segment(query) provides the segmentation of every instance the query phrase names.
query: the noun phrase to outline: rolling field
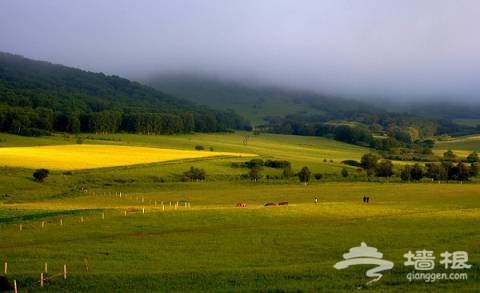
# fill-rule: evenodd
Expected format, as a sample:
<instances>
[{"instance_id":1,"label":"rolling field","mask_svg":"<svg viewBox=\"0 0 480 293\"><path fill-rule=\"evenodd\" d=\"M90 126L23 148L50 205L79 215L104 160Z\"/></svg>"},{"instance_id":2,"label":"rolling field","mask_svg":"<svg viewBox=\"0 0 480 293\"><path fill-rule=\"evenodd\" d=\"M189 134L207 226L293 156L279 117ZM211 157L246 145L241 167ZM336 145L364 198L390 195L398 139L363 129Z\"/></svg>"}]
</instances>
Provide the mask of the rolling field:
<instances>
[{"instance_id":1,"label":"rolling field","mask_svg":"<svg viewBox=\"0 0 480 293\"><path fill-rule=\"evenodd\" d=\"M480 189L478 184L337 182L315 181L306 186L295 180L253 182L239 178L246 170L231 167L231 162L241 162L249 159L222 156L97 169L74 170L68 176L61 170L54 170L43 184L31 180L32 168L3 167L0 176L0 256L8 265L8 279L17 281L20 292L327 292L347 292L363 290L375 292L477 292L480 288ZM84 135L82 146L141 147L190 151L198 144L219 152L258 154L262 159L289 159L296 170L305 165L318 172L338 172L344 159L358 159L369 150L319 138L272 135L251 136L244 145L245 133L147 137L132 135ZM383 277L370 285L365 284L374 278L365 276L373 265L356 265L337 271L333 266L344 259L343 255L363 242L383 253L383 259L394 263L393 269L381 272ZM433 251L434 268L423 273L465 273L468 279L427 281L407 279L415 266L406 266L404 254L425 250ZM64 145L69 148L76 138L59 136L36 139L19 138L1 134L0 146L7 147L45 145ZM470 269L444 269L441 254L445 252L466 251ZM178 177L192 165L207 170L206 182L179 182ZM40 288L39 278L47 261L48 270L45 288ZM288 201L288 206L263 207L266 202L278 203ZM63 264L68 267L68 279L63 280ZM235 208L237 202L246 202L247 208ZM362 203L363 195L369 195L369 204Z\"/></svg>"},{"instance_id":2,"label":"rolling field","mask_svg":"<svg viewBox=\"0 0 480 293\"><path fill-rule=\"evenodd\" d=\"M450 149L454 151L457 155L464 157L468 156L472 151L480 152L480 136L478 135L469 136L461 137L445 141L440 141L436 144L435 149L435 153L438 155L442 155L446 151Z\"/></svg>"}]
</instances>

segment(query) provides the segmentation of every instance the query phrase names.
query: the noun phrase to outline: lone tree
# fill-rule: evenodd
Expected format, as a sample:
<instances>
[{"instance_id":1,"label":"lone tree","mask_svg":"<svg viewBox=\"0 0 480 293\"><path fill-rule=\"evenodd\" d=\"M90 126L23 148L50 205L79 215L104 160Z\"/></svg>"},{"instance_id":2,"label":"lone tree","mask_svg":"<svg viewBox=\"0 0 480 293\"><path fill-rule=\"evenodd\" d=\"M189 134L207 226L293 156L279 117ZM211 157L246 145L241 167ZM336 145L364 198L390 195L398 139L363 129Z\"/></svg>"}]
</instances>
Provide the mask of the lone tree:
<instances>
[{"instance_id":1,"label":"lone tree","mask_svg":"<svg viewBox=\"0 0 480 293\"><path fill-rule=\"evenodd\" d=\"M256 182L263 177L262 172L261 174L262 168L260 167L254 167L252 168L251 168L248 174L248 176L252 181Z\"/></svg>"},{"instance_id":2,"label":"lone tree","mask_svg":"<svg viewBox=\"0 0 480 293\"><path fill-rule=\"evenodd\" d=\"M366 154L365 154L362 156L360 164L363 169L367 170L367 175L372 175L374 172L377 166L377 162L379 158L377 155L370 153Z\"/></svg>"},{"instance_id":3,"label":"lone tree","mask_svg":"<svg viewBox=\"0 0 480 293\"><path fill-rule=\"evenodd\" d=\"M43 169L37 169L33 174L34 180L38 182L43 182L45 178L47 178L49 174L49 170L47 169Z\"/></svg>"},{"instance_id":4,"label":"lone tree","mask_svg":"<svg viewBox=\"0 0 480 293\"><path fill-rule=\"evenodd\" d=\"M311 172L307 166L304 166L297 174L299 178L300 182L304 183L306 186L310 180Z\"/></svg>"}]
</instances>

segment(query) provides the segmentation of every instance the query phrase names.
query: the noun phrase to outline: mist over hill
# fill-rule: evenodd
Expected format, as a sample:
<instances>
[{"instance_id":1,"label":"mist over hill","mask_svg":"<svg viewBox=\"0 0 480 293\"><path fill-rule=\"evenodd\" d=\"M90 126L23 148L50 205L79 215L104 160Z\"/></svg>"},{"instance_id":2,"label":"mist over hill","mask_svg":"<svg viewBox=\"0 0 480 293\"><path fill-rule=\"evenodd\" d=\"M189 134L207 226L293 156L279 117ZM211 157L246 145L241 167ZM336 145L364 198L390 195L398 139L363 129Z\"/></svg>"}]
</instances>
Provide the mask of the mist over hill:
<instances>
[{"instance_id":1,"label":"mist over hill","mask_svg":"<svg viewBox=\"0 0 480 293\"><path fill-rule=\"evenodd\" d=\"M328 95L305 89L293 88L287 85L282 86L260 82L253 79L233 79L198 73L160 73L144 79L145 83L153 87L182 98L217 109L234 109L258 125L263 123L266 117L294 115L314 115L320 117L324 120L345 119L351 119L353 114L366 113L383 114L406 114L437 119L480 119L480 102L470 101L456 101L452 99L421 101L417 101L387 98L347 96L343 97Z\"/></svg>"}]
</instances>

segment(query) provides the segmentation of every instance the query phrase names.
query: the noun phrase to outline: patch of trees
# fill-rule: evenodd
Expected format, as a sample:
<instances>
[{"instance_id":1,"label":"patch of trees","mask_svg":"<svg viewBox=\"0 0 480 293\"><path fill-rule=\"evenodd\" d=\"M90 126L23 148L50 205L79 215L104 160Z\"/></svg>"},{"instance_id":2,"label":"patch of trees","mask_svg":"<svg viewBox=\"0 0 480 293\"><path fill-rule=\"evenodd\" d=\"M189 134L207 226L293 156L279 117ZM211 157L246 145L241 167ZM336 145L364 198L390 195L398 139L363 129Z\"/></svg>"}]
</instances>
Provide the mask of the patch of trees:
<instances>
[{"instance_id":1,"label":"patch of trees","mask_svg":"<svg viewBox=\"0 0 480 293\"><path fill-rule=\"evenodd\" d=\"M375 154L369 153L363 155L360 162L360 166L366 171L368 176L374 175L378 177L391 177L393 174L393 164L390 160L386 159L380 159L380 157Z\"/></svg>"},{"instance_id":2,"label":"patch of trees","mask_svg":"<svg viewBox=\"0 0 480 293\"><path fill-rule=\"evenodd\" d=\"M264 161L264 160L259 158L255 158L241 163L232 163L232 167L242 167L246 168L265 167L273 168L278 169L290 168L292 164L288 161L284 160L268 160Z\"/></svg>"},{"instance_id":3,"label":"patch of trees","mask_svg":"<svg viewBox=\"0 0 480 293\"><path fill-rule=\"evenodd\" d=\"M198 132L221 132L233 129L251 130L250 123L231 110L223 111L206 108L165 94L146 86L115 76L107 76L101 73L93 73L50 63L30 60L23 57L0 52L0 131L23 135L44 135L52 131L57 131L73 133L84 132L101 133L126 132L148 134L166 134Z\"/></svg>"},{"instance_id":4,"label":"patch of trees","mask_svg":"<svg viewBox=\"0 0 480 293\"><path fill-rule=\"evenodd\" d=\"M191 166L189 170L185 172L184 171L184 176L183 181L204 181L206 177L206 173L204 169L202 168L198 168Z\"/></svg>"},{"instance_id":5,"label":"patch of trees","mask_svg":"<svg viewBox=\"0 0 480 293\"><path fill-rule=\"evenodd\" d=\"M366 106L346 111L333 111L327 115L312 115L302 114L288 115L284 117L266 117L267 123L258 128L263 130L276 133L311 136L321 136L352 144L371 147L384 152L386 156L393 150L391 159L399 159L410 160L415 159L427 161L433 147L433 140L425 139L436 135L447 134L454 135L476 133L477 129L473 127L458 125L449 120L416 116L409 114L391 113L377 109L366 109ZM409 149L408 153L400 153L399 149ZM331 121L339 121L334 123Z\"/></svg>"},{"instance_id":6,"label":"patch of trees","mask_svg":"<svg viewBox=\"0 0 480 293\"><path fill-rule=\"evenodd\" d=\"M477 153L473 152L464 160L460 160L450 149L444 153L440 162L426 163L424 168L419 163L412 166L408 165L404 166L401 172L401 179L405 181L418 181L425 177L437 181L445 180L466 181L473 177L477 177L479 170L479 162Z\"/></svg>"}]
</instances>

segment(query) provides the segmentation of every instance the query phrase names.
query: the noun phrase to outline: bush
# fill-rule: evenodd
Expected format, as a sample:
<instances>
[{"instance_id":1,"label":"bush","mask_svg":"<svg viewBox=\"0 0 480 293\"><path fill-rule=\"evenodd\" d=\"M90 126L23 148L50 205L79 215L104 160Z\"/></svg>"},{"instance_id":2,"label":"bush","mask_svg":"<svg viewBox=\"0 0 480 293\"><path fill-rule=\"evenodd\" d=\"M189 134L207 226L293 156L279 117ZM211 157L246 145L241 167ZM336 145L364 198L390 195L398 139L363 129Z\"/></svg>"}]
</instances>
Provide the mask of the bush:
<instances>
[{"instance_id":1,"label":"bush","mask_svg":"<svg viewBox=\"0 0 480 293\"><path fill-rule=\"evenodd\" d=\"M206 148L204 146L200 145L196 145L195 148L195 150L203 150Z\"/></svg>"},{"instance_id":2,"label":"bush","mask_svg":"<svg viewBox=\"0 0 480 293\"><path fill-rule=\"evenodd\" d=\"M353 160L346 160L342 161L343 164L356 167L360 167L361 166L360 162Z\"/></svg>"},{"instance_id":3,"label":"bush","mask_svg":"<svg viewBox=\"0 0 480 293\"><path fill-rule=\"evenodd\" d=\"M283 169L284 168L292 166L290 165L292 164L288 161L284 160L267 160L266 162L265 160L264 166L267 167L279 169Z\"/></svg>"},{"instance_id":4,"label":"bush","mask_svg":"<svg viewBox=\"0 0 480 293\"><path fill-rule=\"evenodd\" d=\"M194 181L205 180L206 174L206 173L204 169L196 168L192 166L191 166L189 171L184 172L184 177L185 181Z\"/></svg>"},{"instance_id":5,"label":"bush","mask_svg":"<svg viewBox=\"0 0 480 293\"><path fill-rule=\"evenodd\" d=\"M321 180L323 178L323 174L321 173L316 173L315 172L314 177L316 180Z\"/></svg>"},{"instance_id":6,"label":"bush","mask_svg":"<svg viewBox=\"0 0 480 293\"><path fill-rule=\"evenodd\" d=\"M41 168L43 169L37 169L33 174L34 180L38 182L42 182L47 178L49 174L49 170L45 169Z\"/></svg>"}]
</instances>

